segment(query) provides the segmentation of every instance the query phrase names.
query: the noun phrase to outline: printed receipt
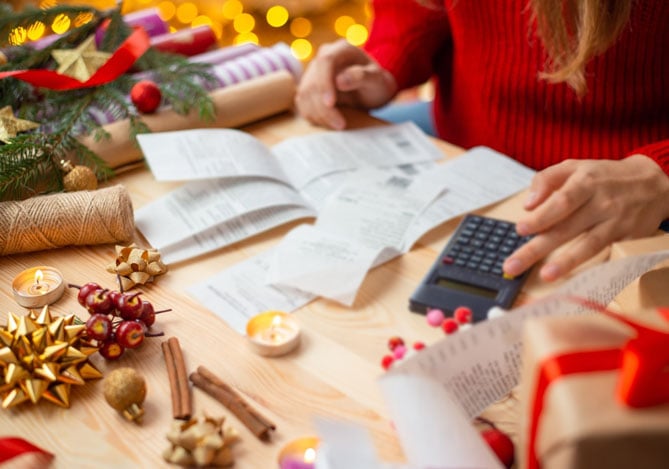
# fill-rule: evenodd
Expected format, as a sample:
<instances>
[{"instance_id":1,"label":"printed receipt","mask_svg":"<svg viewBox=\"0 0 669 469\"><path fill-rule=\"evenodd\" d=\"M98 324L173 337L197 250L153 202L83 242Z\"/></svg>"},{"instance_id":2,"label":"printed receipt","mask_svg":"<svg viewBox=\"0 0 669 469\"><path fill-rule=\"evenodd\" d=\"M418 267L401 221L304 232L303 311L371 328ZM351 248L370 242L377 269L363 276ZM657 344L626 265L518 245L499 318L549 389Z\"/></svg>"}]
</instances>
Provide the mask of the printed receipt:
<instances>
[{"instance_id":1,"label":"printed receipt","mask_svg":"<svg viewBox=\"0 0 669 469\"><path fill-rule=\"evenodd\" d=\"M534 172L505 156L487 148L477 147L454 159L438 165L425 163L382 169L363 169L359 175L341 181L340 188L325 198L314 226L302 226L287 235L285 240L272 249L190 287L187 292L243 335L246 318L268 309L296 310L319 296L329 297L348 305L352 302L368 270L410 250L417 239L431 229L455 217L501 200L527 187ZM336 270L346 273L346 281L339 285L332 281L333 276L342 277ZM173 256L186 252L186 244L167 252ZM222 237L226 233L211 227L212 237ZM316 251L319 257L318 263L313 262Z\"/></svg>"},{"instance_id":2,"label":"printed receipt","mask_svg":"<svg viewBox=\"0 0 669 469\"><path fill-rule=\"evenodd\" d=\"M570 297L583 298L608 305L621 290L635 279L669 257L669 250L665 250L603 263L576 275L547 297L514 309L502 317L478 323L471 328L446 337L401 363L381 377L379 381L404 450L410 463L418 467L469 467L492 468L500 465L488 465L473 459L475 452L465 448L483 442L471 425L463 425L509 392L519 381L522 325L527 318L552 315L592 314L592 310L576 303ZM454 435L459 440L467 435L467 443L449 444ZM434 434L440 435L438 445L434 440ZM455 429L451 421L461 422Z\"/></svg>"}]
</instances>

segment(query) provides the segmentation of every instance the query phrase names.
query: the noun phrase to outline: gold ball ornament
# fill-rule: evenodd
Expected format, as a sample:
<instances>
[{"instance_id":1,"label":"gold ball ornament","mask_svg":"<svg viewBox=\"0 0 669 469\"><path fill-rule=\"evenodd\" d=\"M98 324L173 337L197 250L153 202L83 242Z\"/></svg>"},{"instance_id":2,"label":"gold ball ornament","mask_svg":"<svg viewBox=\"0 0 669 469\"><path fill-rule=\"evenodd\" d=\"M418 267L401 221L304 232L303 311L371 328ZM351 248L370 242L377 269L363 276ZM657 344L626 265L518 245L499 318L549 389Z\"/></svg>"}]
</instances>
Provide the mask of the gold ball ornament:
<instances>
[{"instance_id":1,"label":"gold ball ornament","mask_svg":"<svg viewBox=\"0 0 669 469\"><path fill-rule=\"evenodd\" d=\"M94 172L88 166L78 165L74 166L68 161L63 161L61 162L63 169L66 173L63 178L64 190L68 192L86 190L94 190L98 188L98 182Z\"/></svg>"},{"instance_id":2,"label":"gold ball ornament","mask_svg":"<svg viewBox=\"0 0 669 469\"><path fill-rule=\"evenodd\" d=\"M126 419L140 424L145 411L142 406L145 399L147 390L146 383L143 377L132 368L124 367L113 371L103 380L103 391L105 399L110 406L121 413Z\"/></svg>"}]
</instances>

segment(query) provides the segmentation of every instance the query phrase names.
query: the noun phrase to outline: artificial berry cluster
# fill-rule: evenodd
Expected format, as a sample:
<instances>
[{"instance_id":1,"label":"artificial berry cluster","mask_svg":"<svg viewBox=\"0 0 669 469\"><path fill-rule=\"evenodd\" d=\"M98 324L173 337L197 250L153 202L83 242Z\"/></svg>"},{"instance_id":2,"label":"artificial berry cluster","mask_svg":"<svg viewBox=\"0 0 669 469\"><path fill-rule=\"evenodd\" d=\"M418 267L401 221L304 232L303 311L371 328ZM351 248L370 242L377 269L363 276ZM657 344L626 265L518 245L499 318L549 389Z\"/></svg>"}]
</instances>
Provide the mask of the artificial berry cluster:
<instances>
[{"instance_id":1,"label":"artificial berry cluster","mask_svg":"<svg viewBox=\"0 0 669 469\"><path fill-rule=\"evenodd\" d=\"M411 349L408 349L404 341L401 337L395 336L388 339L388 348L391 353L383 356L381 363L382 367L386 370L388 370L392 364L399 360L402 360L411 350L418 351L425 348L425 343L417 341L413 343Z\"/></svg>"},{"instance_id":2,"label":"artificial berry cluster","mask_svg":"<svg viewBox=\"0 0 669 469\"><path fill-rule=\"evenodd\" d=\"M470 327L473 319L473 311L468 307L464 306L460 306L455 309L452 317L446 317L445 313L440 309L434 308L429 309L426 314L426 319L429 325L435 327L439 327L443 330L445 334L452 334L456 332L460 329Z\"/></svg>"},{"instance_id":3,"label":"artificial berry cluster","mask_svg":"<svg viewBox=\"0 0 669 469\"><path fill-rule=\"evenodd\" d=\"M106 360L116 360L123 354L126 349L134 349L139 347L146 337L163 335L163 333L149 333L149 328L155 323L156 314L170 310L156 311L151 303L139 297L140 292L130 293L105 289L96 283L90 282L80 286L70 284L69 287L80 288L77 297L79 303L87 309L90 314L89 318L86 322L86 336L97 341L100 353Z\"/></svg>"}]
</instances>

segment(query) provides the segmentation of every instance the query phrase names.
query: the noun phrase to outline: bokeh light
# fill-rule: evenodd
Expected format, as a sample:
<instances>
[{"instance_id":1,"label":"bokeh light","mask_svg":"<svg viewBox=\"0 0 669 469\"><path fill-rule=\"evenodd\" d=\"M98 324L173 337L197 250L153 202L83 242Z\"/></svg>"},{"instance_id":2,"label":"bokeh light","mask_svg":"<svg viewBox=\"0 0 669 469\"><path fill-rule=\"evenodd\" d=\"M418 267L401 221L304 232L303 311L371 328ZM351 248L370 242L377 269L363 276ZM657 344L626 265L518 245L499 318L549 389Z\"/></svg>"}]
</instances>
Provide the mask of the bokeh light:
<instances>
[{"instance_id":1,"label":"bokeh light","mask_svg":"<svg viewBox=\"0 0 669 469\"><path fill-rule=\"evenodd\" d=\"M198 7L194 3L190 2L186 2L179 5L176 9L176 17L178 21L184 24L190 24L198 15Z\"/></svg>"},{"instance_id":2,"label":"bokeh light","mask_svg":"<svg viewBox=\"0 0 669 469\"><path fill-rule=\"evenodd\" d=\"M354 24L347 29L346 33L346 37L347 41L354 45L359 46L363 44L367 41L368 37L368 31L366 27L362 25L358 24Z\"/></svg>"},{"instance_id":3,"label":"bokeh light","mask_svg":"<svg viewBox=\"0 0 669 469\"><path fill-rule=\"evenodd\" d=\"M297 17L291 21L290 26L290 31L292 35L298 38L302 38L306 37L310 35L313 29L312 22L306 18L302 17Z\"/></svg>"},{"instance_id":4,"label":"bokeh light","mask_svg":"<svg viewBox=\"0 0 669 469\"><path fill-rule=\"evenodd\" d=\"M253 31L255 24L255 18L251 14L243 13L236 16L233 21L233 27L236 32L241 34L246 33Z\"/></svg>"},{"instance_id":5,"label":"bokeh light","mask_svg":"<svg viewBox=\"0 0 669 469\"><path fill-rule=\"evenodd\" d=\"M171 1L162 1L156 6L159 10L159 15L164 21L169 22L173 18L176 13L176 5Z\"/></svg>"},{"instance_id":6,"label":"bokeh light","mask_svg":"<svg viewBox=\"0 0 669 469\"><path fill-rule=\"evenodd\" d=\"M266 20L269 25L276 28L284 26L287 22L289 18L289 13L287 9L283 6L279 5L275 5L268 9L266 16Z\"/></svg>"},{"instance_id":7,"label":"bokeh light","mask_svg":"<svg viewBox=\"0 0 669 469\"><path fill-rule=\"evenodd\" d=\"M21 45L26 41L27 37L27 30L22 27L13 28L9 34L9 43L13 45Z\"/></svg>"},{"instance_id":8,"label":"bokeh light","mask_svg":"<svg viewBox=\"0 0 669 469\"><path fill-rule=\"evenodd\" d=\"M243 12L243 4L238 0L226 0L222 6L222 13L225 18L232 20Z\"/></svg>"},{"instance_id":9,"label":"bokeh light","mask_svg":"<svg viewBox=\"0 0 669 469\"><path fill-rule=\"evenodd\" d=\"M298 38L293 41L290 46L292 54L297 58L301 60L306 60L312 56L313 50L313 46L310 41L302 38Z\"/></svg>"},{"instance_id":10,"label":"bokeh light","mask_svg":"<svg viewBox=\"0 0 669 469\"><path fill-rule=\"evenodd\" d=\"M39 39L43 36L46 29L45 24L39 21L30 25L27 32L28 39L32 41Z\"/></svg>"},{"instance_id":11,"label":"bokeh light","mask_svg":"<svg viewBox=\"0 0 669 469\"><path fill-rule=\"evenodd\" d=\"M334 23L334 29L337 34L342 37L346 37L347 32L348 28L357 23L353 17L346 15L342 15L337 18Z\"/></svg>"},{"instance_id":12,"label":"bokeh light","mask_svg":"<svg viewBox=\"0 0 669 469\"><path fill-rule=\"evenodd\" d=\"M257 35L251 32L246 32L248 33L242 33L237 35L234 39L234 44L237 45L245 43L248 43L259 44L259 41Z\"/></svg>"},{"instance_id":13,"label":"bokeh light","mask_svg":"<svg viewBox=\"0 0 669 469\"><path fill-rule=\"evenodd\" d=\"M71 24L71 20L68 16L64 14L59 14L54 20L51 25L51 29L52 29L54 33L59 34L65 33L69 29Z\"/></svg>"}]
</instances>

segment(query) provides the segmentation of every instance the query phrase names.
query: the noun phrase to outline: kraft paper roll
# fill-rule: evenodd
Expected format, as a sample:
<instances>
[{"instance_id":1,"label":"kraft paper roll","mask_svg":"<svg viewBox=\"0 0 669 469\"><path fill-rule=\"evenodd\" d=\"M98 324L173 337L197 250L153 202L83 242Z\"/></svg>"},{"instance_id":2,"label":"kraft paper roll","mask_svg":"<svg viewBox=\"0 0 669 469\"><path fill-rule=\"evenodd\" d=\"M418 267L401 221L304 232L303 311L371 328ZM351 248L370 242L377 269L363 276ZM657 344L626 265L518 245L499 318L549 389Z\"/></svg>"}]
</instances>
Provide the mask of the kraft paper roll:
<instances>
[{"instance_id":1,"label":"kraft paper roll","mask_svg":"<svg viewBox=\"0 0 669 469\"><path fill-rule=\"evenodd\" d=\"M218 89L210 93L217 114L213 121L202 121L195 111L185 116L180 115L169 108L150 115L145 115L141 118L153 132L170 131L197 128L238 127L286 111L292 107L296 84L293 76L290 72L284 70L264 75L235 85ZM112 137L97 141L90 135L80 138L81 142L101 157L113 169L139 161L143 158L141 151L130 138L129 121L126 119L102 126Z\"/></svg>"},{"instance_id":2,"label":"kraft paper roll","mask_svg":"<svg viewBox=\"0 0 669 469\"><path fill-rule=\"evenodd\" d=\"M111 187L90 191L79 191L37 196L21 201L0 202L0 255L42 250L74 245L88 245L126 242L131 240L135 229L132 203L125 186L117 185Z\"/></svg>"}]
</instances>

